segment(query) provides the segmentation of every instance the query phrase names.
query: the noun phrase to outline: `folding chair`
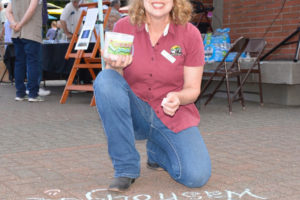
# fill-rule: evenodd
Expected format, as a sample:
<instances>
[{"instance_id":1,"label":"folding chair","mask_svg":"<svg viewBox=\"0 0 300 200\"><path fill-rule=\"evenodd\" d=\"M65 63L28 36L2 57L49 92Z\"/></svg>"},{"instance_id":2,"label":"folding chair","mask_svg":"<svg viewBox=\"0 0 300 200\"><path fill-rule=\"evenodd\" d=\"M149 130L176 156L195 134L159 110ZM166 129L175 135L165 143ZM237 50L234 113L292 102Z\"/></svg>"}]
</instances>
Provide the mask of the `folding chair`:
<instances>
[{"instance_id":1,"label":"folding chair","mask_svg":"<svg viewBox=\"0 0 300 200\"><path fill-rule=\"evenodd\" d=\"M260 59L267 43L266 42L263 38L253 38L251 39L250 39L247 46L245 50L245 52L251 56L251 58L255 58L254 62L251 64L249 68L243 68L242 66L241 71L244 75L245 74L241 82L241 86L238 87L233 96L235 97L241 89L242 87L245 83L251 73L256 74L258 74L258 82L259 92L252 92L244 91L244 93L247 93L256 94L260 96L260 104L263 105L263 96L262 87L261 74L260 63Z\"/></svg>"},{"instance_id":2,"label":"folding chair","mask_svg":"<svg viewBox=\"0 0 300 200\"><path fill-rule=\"evenodd\" d=\"M217 92L223 91L219 89L225 80L226 86L226 90L228 102L229 110L229 114L232 114L232 102L240 100L243 108L245 108L244 102L244 98L242 89L241 84L241 74L239 63L239 59L241 55L244 51L246 47L249 40L248 38L240 37L234 43L215 70L208 71L204 70L203 77L209 77L202 90L199 98L206 96L209 96L204 105L206 106L211 100ZM237 86L241 88L237 92L239 98L236 98L237 95L233 96L231 95L232 91L230 89L229 82L229 78L233 78L231 77L236 77L237 81ZM218 80L219 82L215 88L213 89L211 93L205 94L207 90L212 84L213 80ZM235 55L232 62L225 62L230 53L235 53Z\"/></svg>"}]
</instances>

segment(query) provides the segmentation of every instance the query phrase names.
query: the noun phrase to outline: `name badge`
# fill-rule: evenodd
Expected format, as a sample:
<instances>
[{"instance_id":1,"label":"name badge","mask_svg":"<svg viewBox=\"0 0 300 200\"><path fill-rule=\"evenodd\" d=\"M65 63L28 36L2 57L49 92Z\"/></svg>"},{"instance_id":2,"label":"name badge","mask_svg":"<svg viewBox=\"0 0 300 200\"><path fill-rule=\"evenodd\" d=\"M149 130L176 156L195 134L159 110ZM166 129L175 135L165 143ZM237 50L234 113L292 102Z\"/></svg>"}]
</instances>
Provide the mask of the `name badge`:
<instances>
[{"instance_id":1,"label":"name badge","mask_svg":"<svg viewBox=\"0 0 300 200\"><path fill-rule=\"evenodd\" d=\"M165 50L164 49L161 53L162 56L166 58L166 59L172 63L174 63L176 60L176 58L174 57Z\"/></svg>"}]
</instances>

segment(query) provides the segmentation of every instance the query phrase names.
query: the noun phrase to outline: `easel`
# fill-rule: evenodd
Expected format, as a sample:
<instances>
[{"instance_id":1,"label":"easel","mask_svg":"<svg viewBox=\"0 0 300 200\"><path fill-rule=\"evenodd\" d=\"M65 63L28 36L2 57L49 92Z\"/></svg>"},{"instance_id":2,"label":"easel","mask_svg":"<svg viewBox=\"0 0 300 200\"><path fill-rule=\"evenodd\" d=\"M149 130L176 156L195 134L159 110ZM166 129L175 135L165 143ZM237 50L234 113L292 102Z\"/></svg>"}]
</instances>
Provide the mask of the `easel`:
<instances>
[{"instance_id":1,"label":"easel","mask_svg":"<svg viewBox=\"0 0 300 200\"><path fill-rule=\"evenodd\" d=\"M260 60L262 61L263 60L277 49L283 45L288 45L297 43L297 44L294 60L292 61L297 62L299 58L300 46L300 27L298 27L292 34L287 37L281 42L275 46L275 47L270 50L263 56L262 57ZM298 33L299 35L298 41L288 42L290 39L297 35Z\"/></svg>"},{"instance_id":2,"label":"easel","mask_svg":"<svg viewBox=\"0 0 300 200\"><path fill-rule=\"evenodd\" d=\"M78 40L79 31L84 17L87 13L86 11L82 11L82 13L77 25L64 59L75 58L73 66L70 73L60 101L61 104L64 104L66 101L70 91L89 91L93 92L93 84L87 84L81 85L77 84L73 84L74 79L78 70L82 68L84 69L88 69L93 80L95 80L96 76L94 70L95 69L101 69L102 67L101 63L100 40L100 34L97 34L95 27L93 33L96 38L96 42L91 53L86 52L83 50L79 50L75 53L71 53L74 46ZM97 3L89 3L85 4L80 4L80 7L95 8L97 7ZM109 7L106 12L106 15L104 19L103 26L105 27L112 7ZM95 105L95 98L94 95L90 103L90 107ZM111 4L107 1L102 3L107 5ZM100 57L96 57L98 51Z\"/></svg>"}]
</instances>

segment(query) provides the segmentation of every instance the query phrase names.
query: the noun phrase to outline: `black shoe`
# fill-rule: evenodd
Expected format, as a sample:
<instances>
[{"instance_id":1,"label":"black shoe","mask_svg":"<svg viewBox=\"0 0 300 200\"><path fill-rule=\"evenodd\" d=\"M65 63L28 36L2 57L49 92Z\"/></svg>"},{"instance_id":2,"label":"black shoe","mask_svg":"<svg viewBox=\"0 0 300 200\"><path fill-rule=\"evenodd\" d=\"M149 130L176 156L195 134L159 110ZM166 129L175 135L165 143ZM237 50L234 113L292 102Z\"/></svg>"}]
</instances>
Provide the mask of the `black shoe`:
<instances>
[{"instance_id":1,"label":"black shoe","mask_svg":"<svg viewBox=\"0 0 300 200\"><path fill-rule=\"evenodd\" d=\"M135 179L134 178L122 177L116 177L118 178L114 178L113 182L110 185L108 189L108 191L118 192L122 192L128 189L129 189L130 185L134 183L135 181Z\"/></svg>"},{"instance_id":2,"label":"black shoe","mask_svg":"<svg viewBox=\"0 0 300 200\"><path fill-rule=\"evenodd\" d=\"M147 162L147 168L158 171L162 171L165 170L156 163L153 163Z\"/></svg>"}]
</instances>

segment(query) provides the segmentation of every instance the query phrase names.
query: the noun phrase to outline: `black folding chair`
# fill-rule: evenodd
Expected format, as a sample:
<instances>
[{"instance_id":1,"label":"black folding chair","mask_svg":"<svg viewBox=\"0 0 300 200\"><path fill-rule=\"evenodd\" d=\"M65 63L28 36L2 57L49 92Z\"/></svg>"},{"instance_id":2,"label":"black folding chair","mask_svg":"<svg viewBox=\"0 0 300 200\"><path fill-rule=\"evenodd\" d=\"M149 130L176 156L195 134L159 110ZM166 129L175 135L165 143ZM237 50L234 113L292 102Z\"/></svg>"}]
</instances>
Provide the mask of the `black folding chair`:
<instances>
[{"instance_id":1,"label":"black folding chair","mask_svg":"<svg viewBox=\"0 0 300 200\"><path fill-rule=\"evenodd\" d=\"M238 87L233 96L235 97L242 88L248 78L250 74L257 74L258 76L258 82L259 92L254 92L244 91L242 92L247 93L256 94L260 96L260 104L263 105L263 96L262 87L261 74L260 59L267 43L266 42L263 38L254 38L249 40L248 44L245 50L245 52L251 56L251 58L255 58L254 62L247 68L241 68L241 72L244 74L243 78L241 82L241 86Z\"/></svg>"},{"instance_id":2,"label":"black folding chair","mask_svg":"<svg viewBox=\"0 0 300 200\"><path fill-rule=\"evenodd\" d=\"M241 75L242 73L240 69L239 63L239 59L241 55L244 51L248 43L249 39L244 37L240 37L234 42L232 46L226 54L215 70L209 70L211 71L204 70L203 77L208 77L207 81L203 87L199 98L206 96L208 97L204 105L206 106L211 100L217 92L223 91L219 89L225 80L226 86L226 90L228 102L229 110L229 114L233 113L232 112L232 102L240 100L243 108L245 108L243 92L241 85ZM235 96L231 95L232 91L230 89L229 82L229 78L231 78L234 77L237 79L237 86L240 88ZM215 88L209 93L205 94L207 90L214 80L218 80L219 82ZM235 55L232 62L225 62L230 53L235 53Z\"/></svg>"}]
</instances>

